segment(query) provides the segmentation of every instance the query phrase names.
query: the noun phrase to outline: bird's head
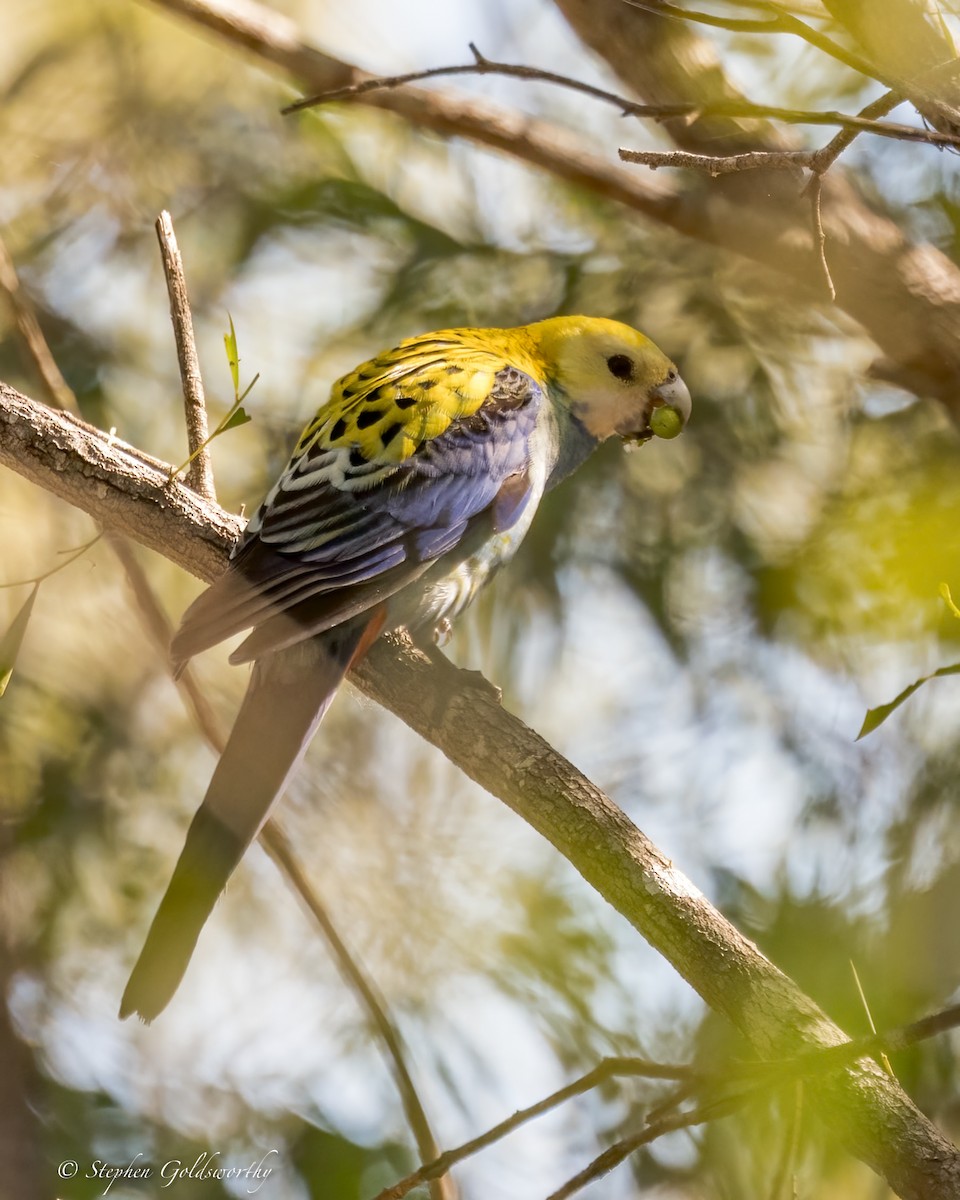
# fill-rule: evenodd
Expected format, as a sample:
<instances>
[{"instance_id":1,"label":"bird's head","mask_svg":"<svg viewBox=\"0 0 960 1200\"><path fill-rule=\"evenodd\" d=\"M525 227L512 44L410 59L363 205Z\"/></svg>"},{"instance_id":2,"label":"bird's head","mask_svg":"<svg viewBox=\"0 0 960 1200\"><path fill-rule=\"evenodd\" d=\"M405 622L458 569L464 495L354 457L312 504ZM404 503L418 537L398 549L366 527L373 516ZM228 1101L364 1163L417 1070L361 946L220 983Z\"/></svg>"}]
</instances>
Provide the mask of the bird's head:
<instances>
[{"instance_id":1,"label":"bird's head","mask_svg":"<svg viewBox=\"0 0 960 1200\"><path fill-rule=\"evenodd\" d=\"M671 438L680 433L690 416L692 399L675 366L652 341L631 327L609 319L582 317L557 317L530 327L547 362L551 364L551 384L562 394L572 412L593 437L601 441L615 435L630 441L644 441L654 435Z\"/></svg>"}]
</instances>

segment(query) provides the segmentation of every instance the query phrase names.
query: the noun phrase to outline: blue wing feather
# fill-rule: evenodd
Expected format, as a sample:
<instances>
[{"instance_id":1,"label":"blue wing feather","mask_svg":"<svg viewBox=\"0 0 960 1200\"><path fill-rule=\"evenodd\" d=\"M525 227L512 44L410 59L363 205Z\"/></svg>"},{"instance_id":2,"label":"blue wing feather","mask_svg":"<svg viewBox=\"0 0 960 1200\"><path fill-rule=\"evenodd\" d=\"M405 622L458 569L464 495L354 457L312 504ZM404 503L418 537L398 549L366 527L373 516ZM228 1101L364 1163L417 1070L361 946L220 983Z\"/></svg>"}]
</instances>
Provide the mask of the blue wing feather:
<instances>
[{"instance_id":1,"label":"blue wing feather","mask_svg":"<svg viewBox=\"0 0 960 1200\"><path fill-rule=\"evenodd\" d=\"M442 434L422 444L407 460L383 468L351 458L351 447L307 448L290 466L242 536L227 574L190 607L172 646L174 657L181 660L235 633L290 615L276 644L288 644L300 609L311 611L302 636L328 628L401 590L440 558L464 559L476 548L477 536L507 529L518 519L529 497L527 478L531 439L543 400L542 390L531 377L509 367L500 373L489 401L474 414L452 423ZM271 631L265 628L239 656L243 660L273 649Z\"/></svg>"}]
</instances>

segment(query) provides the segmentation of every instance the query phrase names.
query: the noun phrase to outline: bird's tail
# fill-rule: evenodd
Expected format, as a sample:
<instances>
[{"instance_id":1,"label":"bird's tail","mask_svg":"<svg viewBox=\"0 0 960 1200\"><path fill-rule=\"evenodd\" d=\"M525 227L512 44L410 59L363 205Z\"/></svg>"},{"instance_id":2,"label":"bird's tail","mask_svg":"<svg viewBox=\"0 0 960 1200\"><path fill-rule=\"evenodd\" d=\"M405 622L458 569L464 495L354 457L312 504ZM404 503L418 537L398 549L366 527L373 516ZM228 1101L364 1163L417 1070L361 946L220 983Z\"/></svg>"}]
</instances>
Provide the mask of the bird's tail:
<instances>
[{"instance_id":1,"label":"bird's tail","mask_svg":"<svg viewBox=\"0 0 960 1200\"><path fill-rule=\"evenodd\" d=\"M199 935L217 899L251 841L255 838L300 761L349 666L365 651L382 624L382 617L366 614L361 618L257 661L242 706L202 804L189 829L183 850L122 997L120 1018L136 1012L148 1023L165 1008L182 979Z\"/></svg>"}]
</instances>

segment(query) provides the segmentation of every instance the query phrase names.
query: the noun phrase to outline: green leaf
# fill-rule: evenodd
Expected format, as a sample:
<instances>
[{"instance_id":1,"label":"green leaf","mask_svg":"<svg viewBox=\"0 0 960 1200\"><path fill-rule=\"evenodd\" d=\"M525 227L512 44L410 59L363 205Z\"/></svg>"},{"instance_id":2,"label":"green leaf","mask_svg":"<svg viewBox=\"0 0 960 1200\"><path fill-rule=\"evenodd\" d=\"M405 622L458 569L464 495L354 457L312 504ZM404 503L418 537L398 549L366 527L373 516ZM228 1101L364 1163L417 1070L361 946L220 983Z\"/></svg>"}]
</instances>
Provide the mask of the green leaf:
<instances>
[{"instance_id":1,"label":"green leaf","mask_svg":"<svg viewBox=\"0 0 960 1200\"><path fill-rule=\"evenodd\" d=\"M220 433L243 425L250 422L252 419L241 406L239 407L228 416L218 431Z\"/></svg>"},{"instance_id":2,"label":"green leaf","mask_svg":"<svg viewBox=\"0 0 960 1200\"><path fill-rule=\"evenodd\" d=\"M960 662L952 665L940 668L929 675L922 677L910 685L898 694L893 701L868 710L856 740L860 740L873 731L881 724L916 691L924 684L932 679L956 674L960 674Z\"/></svg>"},{"instance_id":3,"label":"green leaf","mask_svg":"<svg viewBox=\"0 0 960 1200\"><path fill-rule=\"evenodd\" d=\"M224 334L224 343L231 375L235 397L239 395L239 355L236 335L232 317L228 312L228 318L230 327L229 332Z\"/></svg>"},{"instance_id":4,"label":"green leaf","mask_svg":"<svg viewBox=\"0 0 960 1200\"><path fill-rule=\"evenodd\" d=\"M946 582L941 582L939 589L939 593L954 617L960 619L960 610L953 600L949 586Z\"/></svg>"},{"instance_id":5,"label":"green leaf","mask_svg":"<svg viewBox=\"0 0 960 1200\"><path fill-rule=\"evenodd\" d=\"M40 585L35 583L29 596L0 641L0 697L2 697L11 678Z\"/></svg>"}]
</instances>

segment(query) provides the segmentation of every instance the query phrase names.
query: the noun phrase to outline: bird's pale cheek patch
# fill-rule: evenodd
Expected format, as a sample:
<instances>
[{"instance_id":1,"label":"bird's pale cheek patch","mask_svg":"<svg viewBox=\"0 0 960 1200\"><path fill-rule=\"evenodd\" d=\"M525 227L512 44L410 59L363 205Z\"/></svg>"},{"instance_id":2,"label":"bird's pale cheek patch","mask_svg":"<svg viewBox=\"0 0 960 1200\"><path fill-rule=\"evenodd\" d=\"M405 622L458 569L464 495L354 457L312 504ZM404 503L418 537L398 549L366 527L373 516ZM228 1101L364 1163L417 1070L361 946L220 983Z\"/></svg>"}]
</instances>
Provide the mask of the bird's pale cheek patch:
<instances>
[{"instance_id":1,"label":"bird's pale cheek patch","mask_svg":"<svg viewBox=\"0 0 960 1200\"><path fill-rule=\"evenodd\" d=\"M602 441L616 434L627 436L645 425L645 416L641 405L636 413L626 397L621 394L614 393L601 395L575 402L571 406L572 413L595 439Z\"/></svg>"}]
</instances>

